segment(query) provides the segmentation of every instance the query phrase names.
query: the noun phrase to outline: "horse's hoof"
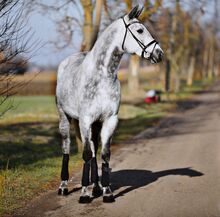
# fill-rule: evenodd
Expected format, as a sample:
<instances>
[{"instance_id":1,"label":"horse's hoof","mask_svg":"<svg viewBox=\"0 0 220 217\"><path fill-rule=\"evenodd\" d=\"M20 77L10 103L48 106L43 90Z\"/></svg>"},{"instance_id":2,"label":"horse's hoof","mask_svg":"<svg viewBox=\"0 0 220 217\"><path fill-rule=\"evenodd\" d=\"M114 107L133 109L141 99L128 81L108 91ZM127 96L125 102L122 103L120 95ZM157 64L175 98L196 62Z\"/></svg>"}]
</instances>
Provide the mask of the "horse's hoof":
<instances>
[{"instance_id":1,"label":"horse's hoof","mask_svg":"<svg viewBox=\"0 0 220 217\"><path fill-rule=\"evenodd\" d=\"M68 194L68 189L66 188L59 188L58 191L58 195L67 196Z\"/></svg>"},{"instance_id":2,"label":"horse's hoof","mask_svg":"<svg viewBox=\"0 0 220 217\"><path fill-rule=\"evenodd\" d=\"M80 196L79 201L79 203L85 204L86 203L90 203L92 200L90 196Z\"/></svg>"},{"instance_id":3,"label":"horse's hoof","mask_svg":"<svg viewBox=\"0 0 220 217\"><path fill-rule=\"evenodd\" d=\"M103 202L106 203L110 203L115 202L115 200L112 192L110 187L108 185L107 187L103 187Z\"/></svg>"},{"instance_id":4,"label":"horse's hoof","mask_svg":"<svg viewBox=\"0 0 220 217\"><path fill-rule=\"evenodd\" d=\"M115 202L114 196L112 195L108 195L110 196L103 196L103 202L106 203L111 203Z\"/></svg>"},{"instance_id":5,"label":"horse's hoof","mask_svg":"<svg viewBox=\"0 0 220 217\"><path fill-rule=\"evenodd\" d=\"M101 190L100 186L95 186L94 188L93 186L92 192L92 196L95 198L100 197L103 193L102 188Z\"/></svg>"}]
</instances>

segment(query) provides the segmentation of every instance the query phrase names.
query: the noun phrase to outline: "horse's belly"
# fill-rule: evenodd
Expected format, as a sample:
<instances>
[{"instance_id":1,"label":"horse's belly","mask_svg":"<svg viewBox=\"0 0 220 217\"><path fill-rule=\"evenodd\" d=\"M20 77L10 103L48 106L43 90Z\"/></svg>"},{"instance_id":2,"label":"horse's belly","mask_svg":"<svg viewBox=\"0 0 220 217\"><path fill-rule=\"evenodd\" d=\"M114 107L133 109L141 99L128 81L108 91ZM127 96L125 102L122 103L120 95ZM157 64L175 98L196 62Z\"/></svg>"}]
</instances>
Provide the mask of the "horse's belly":
<instances>
[{"instance_id":1,"label":"horse's belly","mask_svg":"<svg viewBox=\"0 0 220 217\"><path fill-rule=\"evenodd\" d=\"M118 113L120 102L120 91L116 90L115 91L114 93L108 92L107 92L99 97L98 96L97 103L97 109L100 113L101 118L104 119L105 119L113 115L116 115Z\"/></svg>"},{"instance_id":2,"label":"horse's belly","mask_svg":"<svg viewBox=\"0 0 220 217\"><path fill-rule=\"evenodd\" d=\"M79 117L78 112L76 106L75 106L71 104L72 105L66 104L67 105L63 106L63 108L65 112L66 113L71 117L75 119L78 119Z\"/></svg>"}]
</instances>

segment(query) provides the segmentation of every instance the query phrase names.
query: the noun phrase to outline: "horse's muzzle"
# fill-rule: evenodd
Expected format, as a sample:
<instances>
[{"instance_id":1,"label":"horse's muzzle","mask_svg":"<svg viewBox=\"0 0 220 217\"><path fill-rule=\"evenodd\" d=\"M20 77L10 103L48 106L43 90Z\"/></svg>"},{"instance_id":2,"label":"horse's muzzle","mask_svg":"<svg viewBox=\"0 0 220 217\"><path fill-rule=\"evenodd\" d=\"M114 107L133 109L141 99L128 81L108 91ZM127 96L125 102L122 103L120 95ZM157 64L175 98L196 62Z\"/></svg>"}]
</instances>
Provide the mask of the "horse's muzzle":
<instances>
[{"instance_id":1,"label":"horse's muzzle","mask_svg":"<svg viewBox=\"0 0 220 217\"><path fill-rule=\"evenodd\" d=\"M156 48L153 53L153 57L155 61L156 60L157 63L161 62L163 59L164 53L161 48Z\"/></svg>"}]
</instances>

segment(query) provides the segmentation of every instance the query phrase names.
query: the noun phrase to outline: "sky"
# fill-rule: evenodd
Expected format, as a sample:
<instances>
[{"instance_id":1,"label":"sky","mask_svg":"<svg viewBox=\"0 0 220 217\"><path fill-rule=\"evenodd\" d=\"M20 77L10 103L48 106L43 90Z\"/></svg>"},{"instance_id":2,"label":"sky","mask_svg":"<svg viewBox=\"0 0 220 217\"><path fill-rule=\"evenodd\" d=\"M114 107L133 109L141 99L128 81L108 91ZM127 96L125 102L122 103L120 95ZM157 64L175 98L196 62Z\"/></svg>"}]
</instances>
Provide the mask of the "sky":
<instances>
[{"instance_id":1,"label":"sky","mask_svg":"<svg viewBox=\"0 0 220 217\"><path fill-rule=\"evenodd\" d=\"M48 68L54 67L58 66L60 62L68 56L74 53L79 52L80 47L82 38L80 34L79 27L76 29L74 24L74 30L73 39L69 46L64 49L57 49L53 42L61 42L65 41L63 37L57 33L57 26L54 21L63 16L70 15L74 14L74 16L82 16L82 10L80 2L77 7L68 8L68 11L64 11L56 13L50 11L44 11L38 8L37 6L33 5L32 10L29 14L28 28L31 28L32 32L34 32L32 40L33 42L37 40L41 42L38 45L38 50L30 54L31 58L29 62L33 65L42 66ZM41 2L48 5L54 5L58 6L63 5L63 0L40 0L37 2Z\"/></svg>"},{"instance_id":2,"label":"sky","mask_svg":"<svg viewBox=\"0 0 220 217\"><path fill-rule=\"evenodd\" d=\"M38 46L37 44L38 50L34 52L31 56L30 62L34 64L35 65L46 67L57 66L64 58L73 53L77 51L72 47L61 50L58 51L51 42L52 41L57 37L56 28L55 24L49 18L38 13L32 13L30 16L28 24L32 31L34 32L32 40L34 41L36 40L40 41L39 42ZM57 41L58 40L62 40L62 38L57 38Z\"/></svg>"}]
</instances>

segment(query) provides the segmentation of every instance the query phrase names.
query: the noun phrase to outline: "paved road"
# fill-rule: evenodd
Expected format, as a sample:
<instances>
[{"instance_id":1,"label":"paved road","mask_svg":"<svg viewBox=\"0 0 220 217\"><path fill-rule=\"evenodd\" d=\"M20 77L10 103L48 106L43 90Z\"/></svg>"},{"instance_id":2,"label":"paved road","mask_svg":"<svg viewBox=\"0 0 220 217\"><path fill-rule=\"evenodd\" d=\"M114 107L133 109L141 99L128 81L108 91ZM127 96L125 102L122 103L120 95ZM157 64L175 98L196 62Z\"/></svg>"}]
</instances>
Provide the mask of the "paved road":
<instances>
[{"instance_id":1,"label":"paved road","mask_svg":"<svg viewBox=\"0 0 220 217\"><path fill-rule=\"evenodd\" d=\"M65 198L59 198L53 191L39 199L29 207L24 215L27 216L67 217L71 216L106 217L220 217L220 83L217 83L211 90L200 94L191 102L181 104L179 112L171 115L160 122L159 126L147 130L136 136L133 141L116 151L112 158L112 181L116 202L111 204L102 204L102 198L94 199L91 204L83 205L77 202L79 197L80 191L74 192Z\"/></svg>"}]
</instances>

